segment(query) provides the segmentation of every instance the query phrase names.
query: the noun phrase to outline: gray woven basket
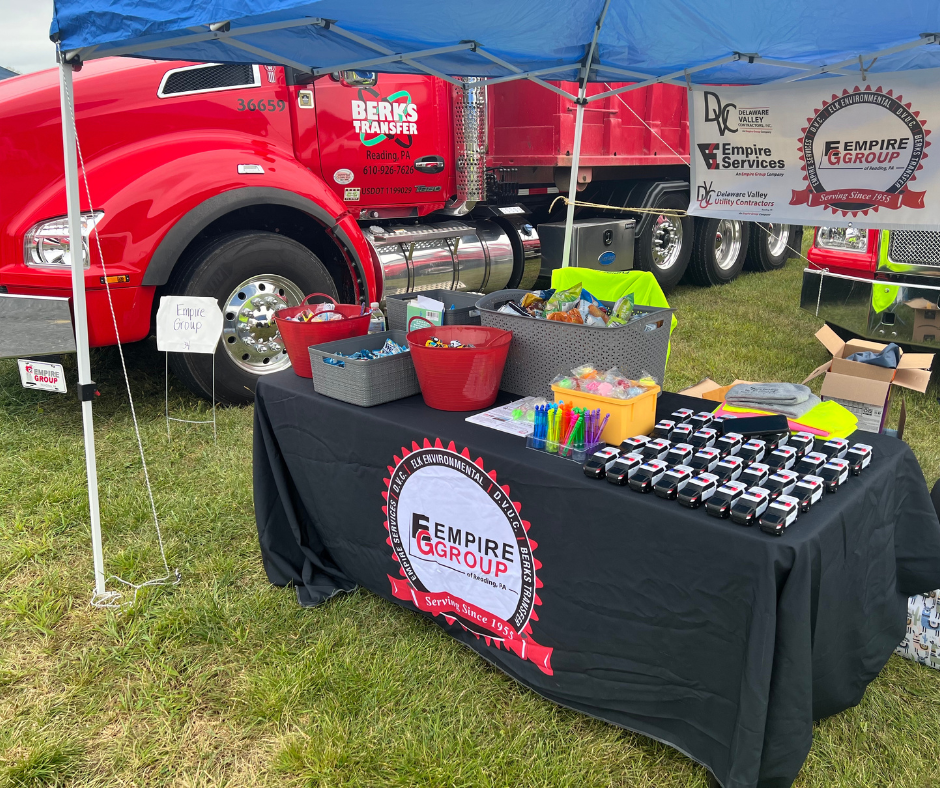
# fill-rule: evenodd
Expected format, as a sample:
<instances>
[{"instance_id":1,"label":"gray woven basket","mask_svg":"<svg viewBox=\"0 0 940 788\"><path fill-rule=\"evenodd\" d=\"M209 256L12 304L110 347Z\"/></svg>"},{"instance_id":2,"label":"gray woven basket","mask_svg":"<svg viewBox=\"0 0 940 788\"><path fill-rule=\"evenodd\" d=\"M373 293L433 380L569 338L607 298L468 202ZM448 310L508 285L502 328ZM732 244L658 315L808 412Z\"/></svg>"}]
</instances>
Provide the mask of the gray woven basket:
<instances>
[{"instance_id":1,"label":"gray woven basket","mask_svg":"<svg viewBox=\"0 0 940 788\"><path fill-rule=\"evenodd\" d=\"M628 377L635 378L650 374L662 386L667 359L672 310L636 305L636 311L646 315L623 326L608 328L565 323L501 313L496 310L509 301L518 301L528 290L501 290L485 296L477 302L483 325L512 331L513 337L500 387L505 391L524 396L552 396L550 385L553 378L585 363L592 364L602 369L617 367Z\"/></svg>"},{"instance_id":2,"label":"gray woven basket","mask_svg":"<svg viewBox=\"0 0 940 788\"><path fill-rule=\"evenodd\" d=\"M402 331L390 331L330 342L309 347L313 382L315 391L326 396L363 407L368 407L419 394L420 389L411 354L408 352L371 360L359 360L340 357L337 353L350 354L362 349L379 350L388 338L407 347L406 333ZM324 358L333 358L342 362L342 366L325 362Z\"/></svg>"},{"instance_id":3,"label":"gray woven basket","mask_svg":"<svg viewBox=\"0 0 940 788\"><path fill-rule=\"evenodd\" d=\"M407 304L421 295L443 302L445 306L442 315L442 325L481 325L480 313L476 308L476 302L480 299L480 294L439 289L433 290L386 296L386 305L389 329L407 331ZM455 308L449 309L452 304Z\"/></svg>"}]
</instances>

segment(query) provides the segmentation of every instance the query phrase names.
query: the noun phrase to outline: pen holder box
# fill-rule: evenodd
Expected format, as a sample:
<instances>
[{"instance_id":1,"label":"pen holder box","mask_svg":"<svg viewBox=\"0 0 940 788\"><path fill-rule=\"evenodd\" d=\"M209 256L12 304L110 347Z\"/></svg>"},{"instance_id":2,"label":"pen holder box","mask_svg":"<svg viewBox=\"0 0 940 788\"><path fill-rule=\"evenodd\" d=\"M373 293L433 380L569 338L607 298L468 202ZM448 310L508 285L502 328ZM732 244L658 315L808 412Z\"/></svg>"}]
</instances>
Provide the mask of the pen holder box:
<instances>
[{"instance_id":1,"label":"pen holder box","mask_svg":"<svg viewBox=\"0 0 940 788\"><path fill-rule=\"evenodd\" d=\"M408 346L405 331L389 331L326 343L309 347L309 354L315 391L329 397L363 407L368 407L419 394L420 390L411 351L381 358L358 360L336 355L338 353L351 354L362 349L377 350L383 347L388 338L400 345Z\"/></svg>"},{"instance_id":2,"label":"pen holder box","mask_svg":"<svg viewBox=\"0 0 940 788\"><path fill-rule=\"evenodd\" d=\"M618 445L628 438L639 435L648 435L652 430L656 422L656 405L660 387L656 386L637 396L629 399L618 399L605 397L552 385L555 401L569 403L576 407L591 409L600 409L602 418L609 413L609 419L601 434L601 441L607 444Z\"/></svg>"},{"instance_id":3,"label":"pen holder box","mask_svg":"<svg viewBox=\"0 0 940 788\"><path fill-rule=\"evenodd\" d=\"M532 435L528 435L525 447L583 464L587 457L599 449L606 446L603 442L590 443L583 441L573 441L567 444L559 442L554 442L543 439L536 438Z\"/></svg>"}]
</instances>

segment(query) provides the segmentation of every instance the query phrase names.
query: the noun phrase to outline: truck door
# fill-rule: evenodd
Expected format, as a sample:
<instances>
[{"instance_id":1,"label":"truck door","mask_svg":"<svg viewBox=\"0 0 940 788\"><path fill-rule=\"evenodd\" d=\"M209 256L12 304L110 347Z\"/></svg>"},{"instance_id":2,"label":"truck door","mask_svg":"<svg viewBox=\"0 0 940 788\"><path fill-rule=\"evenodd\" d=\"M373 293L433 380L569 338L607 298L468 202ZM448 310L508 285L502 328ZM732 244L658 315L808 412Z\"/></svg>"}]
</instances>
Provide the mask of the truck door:
<instances>
[{"instance_id":1,"label":"truck door","mask_svg":"<svg viewBox=\"0 0 940 788\"><path fill-rule=\"evenodd\" d=\"M451 128L452 99L450 86L442 80L425 76L378 74L371 72L343 72L316 80L314 84L317 132L322 177L350 207L415 206L419 215L438 208L454 193L454 151Z\"/></svg>"}]
</instances>

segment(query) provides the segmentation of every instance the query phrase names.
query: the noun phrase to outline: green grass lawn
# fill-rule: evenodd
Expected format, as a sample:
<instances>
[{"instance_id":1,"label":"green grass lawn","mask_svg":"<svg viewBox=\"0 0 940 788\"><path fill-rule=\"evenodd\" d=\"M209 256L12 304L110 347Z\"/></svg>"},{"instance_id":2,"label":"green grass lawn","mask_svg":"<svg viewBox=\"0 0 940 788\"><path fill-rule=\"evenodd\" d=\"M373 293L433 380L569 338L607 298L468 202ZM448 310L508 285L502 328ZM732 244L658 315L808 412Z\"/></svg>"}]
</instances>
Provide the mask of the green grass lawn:
<instances>
[{"instance_id":1,"label":"green grass lawn","mask_svg":"<svg viewBox=\"0 0 940 788\"><path fill-rule=\"evenodd\" d=\"M122 614L89 608L92 575L79 410L73 397L21 390L14 362L0 364L0 786L422 786L706 786L705 770L668 747L555 706L510 680L427 621L361 590L309 611L298 607L291 591L269 587L262 570L253 519L251 487L251 409L219 411L219 444L212 444L211 428L176 426L168 443L163 420L163 358L147 343L128 350L128 361L171 565L182 570L182 585L144 591L136 607ZM802 265L795 260L777 274L749 275L722 289L679 288L672 299L680 320L666 384L672 391L704 378L800 381L828 356L812 335L821 322L797 308ZM893 657L858 707L817 724L813 747L797 786L940 786L940 672ZM93 372L103 396L95 406L107 570L138 582L161 572L116 352L97 352ZM926 396L909 395L907 436L931 484L940 474L940 410L935 384ZM178 415L205 419L207 407L171 383L171 406Z\"/></svg>"}]
</instances>

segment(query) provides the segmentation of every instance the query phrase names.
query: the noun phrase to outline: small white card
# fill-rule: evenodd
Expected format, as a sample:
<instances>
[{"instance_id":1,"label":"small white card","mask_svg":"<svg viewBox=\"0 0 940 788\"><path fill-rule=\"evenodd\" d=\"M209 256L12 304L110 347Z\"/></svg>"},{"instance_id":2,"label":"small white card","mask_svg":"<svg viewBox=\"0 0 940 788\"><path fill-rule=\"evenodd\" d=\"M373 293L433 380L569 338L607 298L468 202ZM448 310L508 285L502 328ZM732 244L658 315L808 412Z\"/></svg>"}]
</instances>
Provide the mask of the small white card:
<instances>
[{"instance_id":1,"label":"small white card","mask_svg":"<svg viewBox=\"0 0 940 788\"><path fill-rule=\"evenodd\" d=\"M162 296L156 321L158 351L193 353L214 353L223 329L223 317L217 301L211 297L179 296Z\"/></svg>"},{"instance_id":2,"label":"small white card","mask_svg":"<svg viewBox=\"0 0 940 788\"><path fill-rule=\"evenodd\" d=\"M17 359L22 384L24 388L59 392L66 393L67 389L63 366L61 364L21 359Z\"/></svg>"}]
</instances>

